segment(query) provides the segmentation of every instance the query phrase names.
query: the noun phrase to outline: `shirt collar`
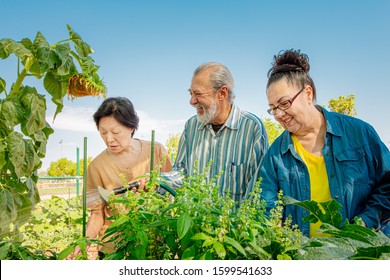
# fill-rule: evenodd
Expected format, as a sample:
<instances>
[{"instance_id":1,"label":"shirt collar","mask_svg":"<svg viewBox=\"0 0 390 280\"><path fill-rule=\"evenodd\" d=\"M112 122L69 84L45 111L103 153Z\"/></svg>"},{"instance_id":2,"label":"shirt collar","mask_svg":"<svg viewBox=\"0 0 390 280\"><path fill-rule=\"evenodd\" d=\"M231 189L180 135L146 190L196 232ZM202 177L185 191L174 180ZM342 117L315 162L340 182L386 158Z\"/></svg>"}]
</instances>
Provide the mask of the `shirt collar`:
<instances>
[{"instance_id":1,"label":"shirt collar","mask_svg":"<svg viewBox=\"0 0 390 280\"><path fill-rule=\"evenodd\" d=\"M320 110L321 110L324 115L326 123L326 132L332 134L336 136L341 136L342 134L339 127L336 122L334 116L335 113L330 112L325 109L325 108L319 106L315 106Z\"/></svg>"},{"instance_id":2,"label":"shirt collar","mask_svg":"<svg viewBox=\"0 0 390 280\"><path fill-rule=\"evenodd\" d=\"M319 111L323 113L326 123L326 133L328 133L337 136L341 136L340 129L336 124L334 117L334 113L328 111L324 108L318 105L316 105L316 107ZM290 134L287 130L285 130L282 135L281 142L281 151L284 155L289 149L294 150L293 142L292 141Z\"/></svg>"}]
</instances>

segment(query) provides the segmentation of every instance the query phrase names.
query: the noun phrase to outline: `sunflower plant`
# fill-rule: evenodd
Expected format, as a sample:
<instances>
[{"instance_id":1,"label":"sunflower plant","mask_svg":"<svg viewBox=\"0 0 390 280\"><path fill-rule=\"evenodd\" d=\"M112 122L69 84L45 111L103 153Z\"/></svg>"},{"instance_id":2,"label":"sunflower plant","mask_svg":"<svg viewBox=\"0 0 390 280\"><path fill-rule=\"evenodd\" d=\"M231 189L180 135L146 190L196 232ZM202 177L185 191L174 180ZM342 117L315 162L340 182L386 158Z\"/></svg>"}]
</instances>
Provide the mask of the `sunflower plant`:
<instances>
[{"instance_id":1,"label":"sunflower plant","mask_svg":"<svg viewBox=\"0 0 390 280\"><path fill-rule=\"evenodd\" d=\"M36 184L38 180L37 172L41 165L41 159L45 157L47 142L50 136L54 131L46 121L46 97L38 92L36 88L25 84L25 78L30 76L42 81L45 89L56 106L55 118L63 109L63 98L68 94L70 99L88 95L105 97L106 88L97 72L99 68L91 57L93 50L68 24L69 37L52 45L48 42L41 32L37 33L34 39L24 38L18 41L8 38L0 39L0 59L5 60L15 55L17 59L17 75L15 83L8 83L2 76L0 79L0 129L0 241L10 235L15 240L19 239L18 228L28 220L34 207L40 199Z\"/></svg>"}]
</instances>

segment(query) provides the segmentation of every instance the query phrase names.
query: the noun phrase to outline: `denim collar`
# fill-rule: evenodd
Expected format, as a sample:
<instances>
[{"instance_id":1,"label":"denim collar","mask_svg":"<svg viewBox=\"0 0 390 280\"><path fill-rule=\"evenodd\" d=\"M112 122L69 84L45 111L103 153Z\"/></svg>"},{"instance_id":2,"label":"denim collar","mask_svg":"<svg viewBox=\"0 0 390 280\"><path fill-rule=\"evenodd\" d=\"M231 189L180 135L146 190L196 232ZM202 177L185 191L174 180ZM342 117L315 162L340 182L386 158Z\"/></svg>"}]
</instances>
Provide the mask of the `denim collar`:
<instances>
[{"instance_id":1,"label":"denim collar","mask_svg":"<svg viewBox=\"0 0 390 280\"><path fill-rule=\"evenodd\" d=\"M326 134L331 134L335 136L341 136L340 129L336 124L334 117L335 113L327 111L326 109L316 104L316 108L321 112L322 112L325 118L326 124ZM289 150L294 151L294 146L291 138L291 134L289 131L285 130L280 137L281 137L281 150L282 154L284 154Z\"/></svg>"}]
</instances>

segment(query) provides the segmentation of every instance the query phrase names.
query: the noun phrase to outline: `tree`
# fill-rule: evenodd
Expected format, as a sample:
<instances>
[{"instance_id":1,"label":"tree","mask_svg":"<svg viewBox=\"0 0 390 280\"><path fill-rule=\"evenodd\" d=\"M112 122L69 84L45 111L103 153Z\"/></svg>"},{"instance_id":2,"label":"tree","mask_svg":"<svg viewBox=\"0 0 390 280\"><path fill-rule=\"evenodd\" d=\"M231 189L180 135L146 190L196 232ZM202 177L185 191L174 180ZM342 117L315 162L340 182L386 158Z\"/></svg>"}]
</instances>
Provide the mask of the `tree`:
<instances>
[{"instance_id":1,"label":"tree","mask_svg":"<svg viewBox=\"0 0 390 280\"><path fill-rule=\"evenodd\" d=\"M178 151L178 146L181 134L179 133L177 134L170 134L169 137L166 142L166 146L168 149L168 154L171 158L171 159L173 163L175 159Z\"/></svg>"},{"instance_id":2,"label":"tree","mask_svg":"<svg viewBox=\"0 0 390 280\"><path fill-rule=\"evenodd\" d=\"M56 177L61 176L76 176L77 174L76 175L77 168L76 163L66 158L62 158L57 161L53 162L51 162L49 167L47 170L47 175L50 176ZM80 172L80 176L84 176L84 159L79 160ZM87 166L89 165L93 158L92 157L88 157L87 162Z\"/></svg>"},{"instance_id":3,"label":"tree","mask_svg":"<svg viewBox=\"0 0 390 280\"><path fill-rule=\"evenodd\" d=\"M340 96L336 99L331 99L328 104L329 104L328 107L330 111L339 113L351 116L355 116L357 113L355 107L355 96L356 95L352 94L345 97L344 96Z\"/></svg>"},{"instance_id":4,"label":"tree","mask_svg":"<svg viewBox=\"0 0 390 280\"><path fill-rule=\"evenodd\" d=\"M48 177L49 176L57 177L62 176L75 176L76 172L76 164L72 161L66 158L62 158L57 161L53 162L51 162L49 167L47 170Z\"/></svg>"},{"instance_id":5,"label":"tree","mask_svg":"<svg viewBox=\"0 0 390 280\"><path fill-rule=\"evenodd\" d=\"M266 118L262 120L265 127L268 135L268 140L270 146L274 141L284 130L282 126L280 124L273 121L269 118Z\"/></svg>"},{"instance_id":6,"label":"tree","mask_svg":"<svg viewBox=\"0 0 390 280\"><path fill-rule=\"evenodd\" d=\"M67 26L69 37L51 46L41 32L37 32L36 37L32 40L25 38L19 41L8 38L0 39L0 59L6 59L13 55L17 57L16 74L16 82L9 84L0 76L0 92L5 97L0 99L0 203L0 240L9 235L15 240L21 239L18 228L27 221L36 204L40 199L37 187L38 171L42 164L41 159L45 157L47 142L50 135L55 132L46 121L46 95L39 94L36 88L24 84L24 80L28 76L41 80L45 89L56 107L55 116L63 110L63 98L68 94L73 99L77 97L86 96L106 95L106 89L104 84L97 73L99 67L94 62L90 55L94 51L71 27Z\"/></svg>"},{"instance_id":7,"label":"tree","mask_svg":"<svg viewBox=\"0 0 390 280\"><path fill-rule=\"evenodd\" d=\"M84 174L84 159L82 159L79 161L80 171L80 176L83 176ZM88 157L87 160L87 168L93 159L92 157ZM76 176L76 170L74 174L73 176ZM76 164L75 166L75 171L76 169Z\"/></svg>"}]
</instances>

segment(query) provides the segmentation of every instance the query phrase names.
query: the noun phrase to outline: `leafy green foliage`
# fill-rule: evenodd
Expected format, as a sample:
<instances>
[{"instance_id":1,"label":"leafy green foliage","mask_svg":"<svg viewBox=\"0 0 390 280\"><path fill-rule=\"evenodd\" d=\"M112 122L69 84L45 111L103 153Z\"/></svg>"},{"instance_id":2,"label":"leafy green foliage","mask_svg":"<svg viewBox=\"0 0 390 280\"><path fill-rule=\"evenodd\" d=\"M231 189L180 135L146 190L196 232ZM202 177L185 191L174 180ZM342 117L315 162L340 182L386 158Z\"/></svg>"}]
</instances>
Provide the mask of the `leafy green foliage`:
<instances>
[{"instance_id":1,"label":"leafy green foliage","mask_svg":"<svg viewBox=\"0 0 390 280\"><path fill-rule=\"evenodd\" d=\"M269 118L263 118L262 121L266 129L268 135L268 139L270 146L274 141L284 130L282 126L280 124L273 121Z\"/></svg>"},{"instance_id":2,"label":"leafy green foliage","mask_svg":"<svg viewBox=\"0 0 390 280\"><path fill-rule=\"evenodd\" d=\"M187 178L181 188L177 189L177 195L171 204L168 197L160 195L154 192L143 192L135 195L129 192L122 196L111 201L111 207L123 208L127 210L112 217L113 222L106 232L106 237L115 243L116 249L114 253L108 255L106 259L235 259L266 259L279 258L292 259L296 253L300 238L300 232L295 228L286 228L279 220L281 213L270 219L265 215L265 205L260 200L260 189L258 184L249 199L243 202L239 209L229 195L221 196L213 178L209 183L204 174L199 174Z\"/></svg>"},{"instance_id":3,"label":"leafy green foliage","mask_svg":"<svg viewBox=\"0 0 390 280\"><path fill-rule=\"evenodd\" d=\"M328 104L329 104L328 108L329 106L330 111L339 113L351 116L355 116L357 113L356 114L355 103L355 96L356 95L352 94L345 97L344 96L340 96L336 99L331 99Z\"/></svg>"},{"instance_id":4,"label":"leafy green foliage","mask_svg":"<svg viewBox=\"0 0 390 280\"><path fill-rule=\"evenodd\" d=\"M303 244L300 250L300 258L305 259L389 259L390 253L390 238L384 235L382 232L369 229L363 226L361 220L356 217L353 224L349 224L348 220L343 221L340 212L341 206L337 201L333 200L326 202L319 203L314 201L305 201L301 202L289 197L284 197L285 204L293 204L302 207L310 212L310 215L304 218L304 220L313 223L319 221L323 222L319 230L324 233L330 234L333 238L313 238Z\"/></svg>"},{"instance_id":5,"label":"leafy green foliage","mask_svg":"<svg viewBox=\"0 0 390 280\"><path fill-rule=\"evenodd\" d=\"M76 163L66 158L62 158L56 161L52 162L51 162L47 170L47 175L56 177L59 176L76 176L76 167L77 169ZM79 161L80 172L79 176L83 176L84 168L84 158ZM87 167L93 159L92 157L88 157L87 162Z\"/></svg>"},{"instance_id":6,"label":"leafy green foliage","mask_svg":"<svg viewBox=\"0 0 390 280\"><path fill-rule=\"evenodd\" d=\"M300 206L309 211L311 215L304 217L303 221L306 222L315 223L319 221L324 222L336 227L340 225L342 221L342 217L339 211L342 207L337 201L333 200L326 202L307 201L301 202L287 196L283 199L285 204L292 204Z\"/></svg>"},{"instance_id":7,"label":"leafy green foliage","mask_svg":"<svg viewBox=\"0 0 390 280\"><path fill-rule=\"evenodd\" d=\"M0 242L0 259L27 260L33 260L60 259L65 253L59 251L66 251L77 240L79 245L81 237L82 209L80 202L80 198L72 198L68 200L59 197L53 196L50 200L46 200L38 204L35 208L31 216L27 216L27 221L19 228L20 233L23 237L18 240L7 238Z\"/></svg>"},{"instance_id":8,"label":"leafy green foliage","mask_svg":"<svg viewBox=\"0 0 390 280\"><path fill-rule=\"evenodd\" d=\"M51 162L47 170L48 176L75 176L76 172L76 164L72 161L66 158L62 158L54 162Z\"/></svg>"},{"instance_id":9,"label":"leafy green foliage","mask_svg":"<svg viewBox=\"0 0 390 280\"><path fill-rule=\"evenodd\" d=\"M168 153L169 157L170 155L173 162L175 160L178 151L178 147L181 134L177 133L179 134L170 134L166 142L166 146L168 149L167 153Z\"/></svg>"},{"instance_id":10,"label":"leafy green foliage","mask_svg":"<svg viewBox=\"0 0 390 280\"><path fill-rule=\"evenodd\" d=\"M80 237L82 229L82 208L79 196L67 200L60 197L54 196L50 199L39 203L28 222L21 226L20 231L24 236L23 245L43 251L54 251L58 252L63 250Z\"/></svg>"},{"instance_id":11,"label":"leafy green foliage","mask_svg":"<svg viewBox=\"0 0 390 280\"><path fill-rule=\"evenodd\" d=\"M98 67L94 63L93 59L89 56L93 51L70 26L68 26L69 38L53 45L49 44L43 34L38 32L33 40L26 38L18 41L8 38L0 39L0 59L8 59L12 54L18 58L17 77L15 83L8 83L0 76L0 93L4 93L5 98L0 99L0 189L1 194L0 209L0 240L9 235L18 236L18 227L25 222L39 200L39 196L36 185L38 178L36 174L42 163L40 159L45 157L48 138L54 131L46 121L46 97L38 93L35 88L23 84L25 77L32 76L38 79L43 79L43 84L57 108L55 114L60 113L63 107L63 99L67 92L70 79L80 73L75 64L77 63L81 69L81 73L85 80L91 79L95 85L104 86L97 73ZM14 225L11 231L10 224Z\"/></svg>"},{"instance_id":12,"label":"leafy green foliage","mask_svg":"<svg viewBox=\"0 0 390 280\"><path fill-rule=\"evenodd\" d=\"M53 253L47 256L48 252L43 252L39 250L35 250L33 247L23 246L20 242L14 241L8 241L4 240L0 242L0 260L45 260L56 259L56 255L57 254Z\"/></svg>"}]
</instances>

